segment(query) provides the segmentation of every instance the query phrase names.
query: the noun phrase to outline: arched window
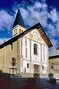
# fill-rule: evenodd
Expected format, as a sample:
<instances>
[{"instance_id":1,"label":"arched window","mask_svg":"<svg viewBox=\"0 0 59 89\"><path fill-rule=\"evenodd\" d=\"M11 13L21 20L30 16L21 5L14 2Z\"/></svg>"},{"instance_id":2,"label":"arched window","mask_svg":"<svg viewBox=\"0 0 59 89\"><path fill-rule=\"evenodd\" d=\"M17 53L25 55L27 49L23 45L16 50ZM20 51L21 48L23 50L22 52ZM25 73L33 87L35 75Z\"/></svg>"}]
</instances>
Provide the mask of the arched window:
<instances>
[{"instance_id":1,"label":"arched window","mask_svg":"<svg viewBox=\"0 0 59 89\"><path fill-rule=\"evenodd\" d=\"M12 58L12 66L15 66L16 64L16 60L13 56Z\"/></svg>"},{"instance_id":2,"label":"arched window","mask_svg":"<svg viewBox=\"0 0 59 89\"><path fill-rule=\"evenodd\" d=\"M51 69L53 69L54 68L52 64Z\"/></svg>"},{"instance_id":3,"label":"arched window","mask_svg":"<svg viewBox=\"0 0 59 89\"><path fill-rule=\"evenodd\" d=\"M27 68L29 68L29 63L27 63Z\"/></svg>"},{"instance_id":4,"label":"arched window","mask_svg":"<svg viewBox=\"0 0 59 89\"><path fill-rule=\"evenodd\" d=\"M42 66L42 70L44 70L44 66Z\"/></svg>"},{"instance_id":5,"label":"arched window","mask_svg":"<svg viewBox=\"0 0 59 89\"><path fill-rule=\"evenodd\" d=\"M37 44L34 44L34 54L37 55Z\"/></svg>"}]
</instances>

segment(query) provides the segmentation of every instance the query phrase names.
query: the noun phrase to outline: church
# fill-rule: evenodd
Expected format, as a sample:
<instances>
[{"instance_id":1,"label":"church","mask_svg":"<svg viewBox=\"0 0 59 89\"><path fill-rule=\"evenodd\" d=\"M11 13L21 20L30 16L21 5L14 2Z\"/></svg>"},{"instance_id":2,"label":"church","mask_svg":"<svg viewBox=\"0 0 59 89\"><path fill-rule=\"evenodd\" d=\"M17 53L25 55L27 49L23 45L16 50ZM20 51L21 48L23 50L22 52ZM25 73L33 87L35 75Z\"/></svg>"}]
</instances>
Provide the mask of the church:
<instances>
[{"instance_id":1,"label":"church","mask_svg":"<svg viewBox=\"0 0 59 89\"><path fill-rule=\"evenodd\" d=\"M35 24L35 25L28 29L25 28L22 16L21 15L20 10L18 10L14 23L12 29L12 38L0 45L0 71L11 74L20 74L25 76L26 77L33 76L34 73L42 74L45 75L43 74L48 74L49 70L48 72L48 64L49 66L48 61L49 57L48 48L52 47L52 44L48 37L44 31L44 30L40 23Z\"/></svg>"}]
</instances>

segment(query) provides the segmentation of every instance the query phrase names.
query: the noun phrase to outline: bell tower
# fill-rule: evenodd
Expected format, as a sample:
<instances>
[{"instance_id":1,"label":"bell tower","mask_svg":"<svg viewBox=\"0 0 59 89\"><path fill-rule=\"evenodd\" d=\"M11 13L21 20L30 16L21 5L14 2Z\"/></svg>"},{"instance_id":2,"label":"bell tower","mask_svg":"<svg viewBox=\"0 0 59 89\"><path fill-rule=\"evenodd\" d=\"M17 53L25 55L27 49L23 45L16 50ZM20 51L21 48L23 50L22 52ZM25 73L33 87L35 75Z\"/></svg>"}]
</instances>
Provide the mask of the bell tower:
<instances>
[{"instance_id":1,"label":"bell tower","mask_svg":"<svg viewBox=\"0 0 59 89\"><path fill-rule=\"evenodd\" d=\"M19 9L18 11L13 25L12 35L13 37L21 33L25 30L24 25L23 19L21 14Z\"/></svg>"}]
</instances>

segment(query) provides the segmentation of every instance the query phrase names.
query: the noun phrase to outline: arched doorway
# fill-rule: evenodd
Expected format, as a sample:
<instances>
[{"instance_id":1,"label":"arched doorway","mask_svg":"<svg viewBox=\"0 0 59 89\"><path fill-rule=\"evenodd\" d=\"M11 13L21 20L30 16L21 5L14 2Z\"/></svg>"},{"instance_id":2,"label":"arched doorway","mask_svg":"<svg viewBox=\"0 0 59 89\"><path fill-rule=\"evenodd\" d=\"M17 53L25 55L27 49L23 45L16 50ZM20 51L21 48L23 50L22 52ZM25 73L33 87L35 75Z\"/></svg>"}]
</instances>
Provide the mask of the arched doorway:
<instances>
[{"instance_id":1,"label":"arched doorway","mask_svg":"<svg viewBox=\"0 0 59 89\"><path fill-rule=\"evenodd\" d=\"M34 66L34 73L39 73L40 71L40 65L34 64L33 68Z\"/></svg>"}]
</instances>

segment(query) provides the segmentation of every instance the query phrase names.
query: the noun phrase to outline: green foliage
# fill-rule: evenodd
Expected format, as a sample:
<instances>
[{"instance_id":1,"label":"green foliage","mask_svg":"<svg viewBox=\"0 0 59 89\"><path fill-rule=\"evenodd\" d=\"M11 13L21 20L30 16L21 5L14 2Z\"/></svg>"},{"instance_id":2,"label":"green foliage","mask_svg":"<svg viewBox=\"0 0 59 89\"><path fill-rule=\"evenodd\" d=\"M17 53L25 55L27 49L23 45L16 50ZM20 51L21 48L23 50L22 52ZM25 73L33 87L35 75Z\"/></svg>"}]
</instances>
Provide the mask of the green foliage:
<instances>
[{"instance_id":1,"label":"green foliage","mask_svg":"<svg viewBox=\"0 0 59 89\"><path fill-rule=\"evenodd\" d=\"M55 76L51 73L48 75L49 79L51 79Z\"/></svg>"},{"instance_id":2,"label":"green foliage","mask_svg":"<svg viewBox=\"0 0 59 89\"><path fill-rule=\"evenodd\" d=\"M35 78L39 78L40 76L40 74L36 73L34 73L33 76Z\"/></svg>"}]
</instances>

